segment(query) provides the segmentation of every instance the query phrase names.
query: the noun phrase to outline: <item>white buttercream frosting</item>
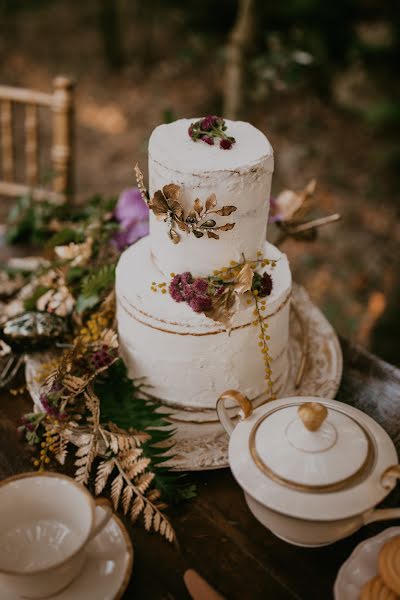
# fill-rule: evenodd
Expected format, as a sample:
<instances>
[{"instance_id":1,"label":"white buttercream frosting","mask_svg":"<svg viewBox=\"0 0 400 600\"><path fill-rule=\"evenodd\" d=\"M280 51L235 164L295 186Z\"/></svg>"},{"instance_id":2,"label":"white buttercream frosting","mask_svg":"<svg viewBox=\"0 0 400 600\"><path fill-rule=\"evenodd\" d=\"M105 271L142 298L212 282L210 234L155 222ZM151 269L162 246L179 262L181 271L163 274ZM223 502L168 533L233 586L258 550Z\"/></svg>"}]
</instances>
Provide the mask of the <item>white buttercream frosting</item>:
<instances>
[{"instance_id":1,"label":"white buttercream frosting","mask_svg":"<svg viewBox=\"0 0 400 600\"><path fill-rule=\"evenodd\" d=\"M234 318L230 337L220 324L208 319L203 313L196 313L185 303L177 303L169 295L151 291L151 282L159 283L168 282L169 278L164 278L150 256L150 238L144 238L124 252L118 264L116 276L117 316L121 351L131 377L146 377L154 395L173 405L191 409L214 408L217 396L228 388L239 389L251 398L255 398L265 391L264 367L259 345L259 328L252 325L254 306L243 303ZM272 377L278 387L283 381L288 369L287 358L288 330L291 283L291 274L286 256L270 244L265 243L263 249L264 257L278 261L275 269L264 267L273 277L273 292L267 299L266 321L270 338L270 354L272 358Z\"/></svg>"},{"instance_id":2,"label":"white buttercream frosting","mask_svg":"<svg viewBox=\"0 0 400 600\"><path fill-rule=\"evenodd\" d=\"M190 271L195 275L206 275L232 260L241 261L243 253L247 259L254 259L258 251L262 249L266 236L271 180L274 164L272 147L263 133L248 123L227 120L227 133L237 140L230 150L222 150L218 144L211 146L201 141L194 142L188 135L188 128L193 119L180 119L168 125L160 125L153 131L149 143L149 191L151 196L166 184L175 183L181 187L180 199L186 214L192 208L194 200L198 198L204 203L209 194L216 193L217 208L227 205L235 205L237 210L227 217L213 215L218 224L235 223L233 230L219 232L220 240L210 239L206 235L199 239L178 230L181 237L180 244L173 244L167 235L168 227L164 221L157 221L152 212L150 218L151 250L160 269L165 273Z\"/></svg>"}]
</instances>

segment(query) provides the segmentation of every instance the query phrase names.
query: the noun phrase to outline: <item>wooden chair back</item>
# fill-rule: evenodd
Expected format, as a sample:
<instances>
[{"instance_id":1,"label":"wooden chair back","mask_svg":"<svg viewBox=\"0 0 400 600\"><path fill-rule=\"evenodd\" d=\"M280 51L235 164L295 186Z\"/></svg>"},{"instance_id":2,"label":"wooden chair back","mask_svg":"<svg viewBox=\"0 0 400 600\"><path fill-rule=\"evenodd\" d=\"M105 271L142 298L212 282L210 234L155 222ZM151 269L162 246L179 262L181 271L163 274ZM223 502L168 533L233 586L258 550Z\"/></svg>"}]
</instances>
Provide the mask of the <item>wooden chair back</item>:
<instances>
[{"instance_id":1,"label":"wooden chair back","mask_svg":"<svg viewBox=\"0 0 400 600\"><path fill-rule=\"evenodd\" d=\"M62 203L72 198L74 191L73 169L74 161L74 133L73 129L74 111L74 83L66 77L60 76L53 80L53 93L48 94L32 90L6 86L0 86L0 126L1 162L0 195L15 197L29 194L35 199L46 199L55 203ZM39 107L46 107L50 110L52 117L52 134L51 157L52 168L51 189L47 189L40 183L39 162L39 124L38 111ZM14 102L24 105L25 167L25 180L21 182L16 182L14 123L13 106Z\"/></svg>"}]
</instances>

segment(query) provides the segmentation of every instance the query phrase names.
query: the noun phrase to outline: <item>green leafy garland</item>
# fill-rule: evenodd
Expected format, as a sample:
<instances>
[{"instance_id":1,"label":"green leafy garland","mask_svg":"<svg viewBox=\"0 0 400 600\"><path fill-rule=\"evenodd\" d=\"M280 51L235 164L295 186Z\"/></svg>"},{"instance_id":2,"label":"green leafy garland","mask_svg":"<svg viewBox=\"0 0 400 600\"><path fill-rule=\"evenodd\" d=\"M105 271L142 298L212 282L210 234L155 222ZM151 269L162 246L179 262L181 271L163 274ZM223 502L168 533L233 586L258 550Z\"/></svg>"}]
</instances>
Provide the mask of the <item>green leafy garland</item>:
<instances>
[{"instance_id":1,"label":"green leafy garland","mask_svg":"<svg viewBox=\"0 0 400 600\"><path fill-rule=\"evenodd\" d=\"M27 310L44 310L65 317L69 324L69 335L65 341L67 348L54 360L44 366L40 376L40 400L43 410L25 415L21 424L28 442L38 448L34 465L41 470L56 462L64 464L68 453L74 454L75 477L98 494L108 490L116 508L121 508L134 522L142 513L145 527L159 532L171 542L174 538L173 528L163 513L166 504L188 499L195 495L195 489L183 475L171 472L163 465L171 456L173 430L165 415L159 412L160 404L150 396L144 381L133 381L128 378L125 365L118 355L113 292L116 265L119 255L111 239L120 226L113 218L114 200L105 200L98 196L82 207L56 207L44 202L33 203L24 197L11 212L7 236L9 242L39 242L56 251L54 260L22 279L23 284L12 300Z\"/></svg>"}]
</instances>

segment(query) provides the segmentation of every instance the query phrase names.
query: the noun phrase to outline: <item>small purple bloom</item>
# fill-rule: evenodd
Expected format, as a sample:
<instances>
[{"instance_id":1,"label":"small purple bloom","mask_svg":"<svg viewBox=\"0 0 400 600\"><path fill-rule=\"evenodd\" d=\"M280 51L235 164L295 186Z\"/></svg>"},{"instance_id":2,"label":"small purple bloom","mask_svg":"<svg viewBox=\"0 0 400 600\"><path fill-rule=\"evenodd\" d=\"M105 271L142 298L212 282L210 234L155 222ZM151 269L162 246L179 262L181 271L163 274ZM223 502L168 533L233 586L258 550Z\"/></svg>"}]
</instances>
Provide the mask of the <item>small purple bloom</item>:
<instances>
[{"instance_id":1,"label":"small purple bloom","mask_svg":"<svg viewBox=\"0 0 400 600\"><path fill-rule=\"evenodd\" d=\"M221 139L220 142L220 148L225 149L230 149L232 146L232 141L229 139Z\"/></svg>"},{"instance_id":2,"label":"small purple bloom","mask_svg":"<svg viewBox=\"0 0 400 600\"><path fill-rule=\"evenodd\" d=\"M199 312L197 313L203 312L210 309L212 305L211 298L207 295L197 295L193 296L189 303L190 306L194 312Z\"/></svg>"},{"instance_id":3,"label":"small purple bloom","mask_svg":"<svg viewBox=\"0 0 400 600\"><path fill-rule=\"evenodd\" d=\"M203 141L209 145L214 145L214 139L212 137L208 136L204 136L202 137L202 141Z\"/></svg>"},{"instance_id":4,"label":"small purple bloom","mask_svg":"<svg viewBox=\"0 0 400 600\"><path fill-rule=\"evenodd\" d=\"M193 289L196 294L206 294L208 289L208 283L206 279L200 278L198 278L194 280L193 285Z\"/></svg>"},{"instance_id":5,"label":"small purple bloom","mask_svg":"<svg viewBox=\"0 0 400 600\"><path fill-rule=\"evenodd\" d=\"M122 250L126 247L132 244L139 239L149 234L149 210L147 205L144 201L138 188L135 187L124 190L120 195L114 213L115 218L120 224L121 228L114 237L114 241L119 249Z\"/></svg>"},{"instance_id":6,"label":"small purple bloom","mask_svg":"<svg viewBox=\"0 0 400 600\"><path fill-rule=\"evenodd\" d=\"M217 123L218 122L218 118L219 117L210 115L203 118L200 123L201 129L208 131L212 129Z\"/></svg>"}]
</instances>

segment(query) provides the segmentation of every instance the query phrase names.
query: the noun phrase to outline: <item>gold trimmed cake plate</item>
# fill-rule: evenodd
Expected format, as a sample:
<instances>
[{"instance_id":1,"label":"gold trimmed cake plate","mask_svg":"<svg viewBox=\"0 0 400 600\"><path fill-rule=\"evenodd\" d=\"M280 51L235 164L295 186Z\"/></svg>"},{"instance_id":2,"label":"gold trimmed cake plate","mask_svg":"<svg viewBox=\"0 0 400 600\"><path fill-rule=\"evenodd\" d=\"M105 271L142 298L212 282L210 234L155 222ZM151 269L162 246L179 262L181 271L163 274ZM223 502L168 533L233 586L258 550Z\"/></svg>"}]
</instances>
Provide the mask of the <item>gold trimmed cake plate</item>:
<instances>
[{"instance_id":1,"label":"gold trimmed cake plate","mask_svg":"<svg viewBox=\"0 0 400 600\"><path fill-rule=\"evenodd\" d=\"M292 307L290 319L289 366L286 381L280 386L279 397L298 396L316 396L333 399L337 393L342 373L342 353L336 333L321 311L313 304L304 288L298 285L293 285L292 298ZM193 412L167 408L175 431L173 440L174 444L171 459L163 465L178 471L195 471L229 467L228 458L228 437L217 419L216 411ZM39 406L39 389L34 376L44 359L42 355L27 356L26 363L26 374L27 384L35 406ZM259 397L253 404L259 405L266 401L266 397Z\"/></svg>"}]
</instances>

